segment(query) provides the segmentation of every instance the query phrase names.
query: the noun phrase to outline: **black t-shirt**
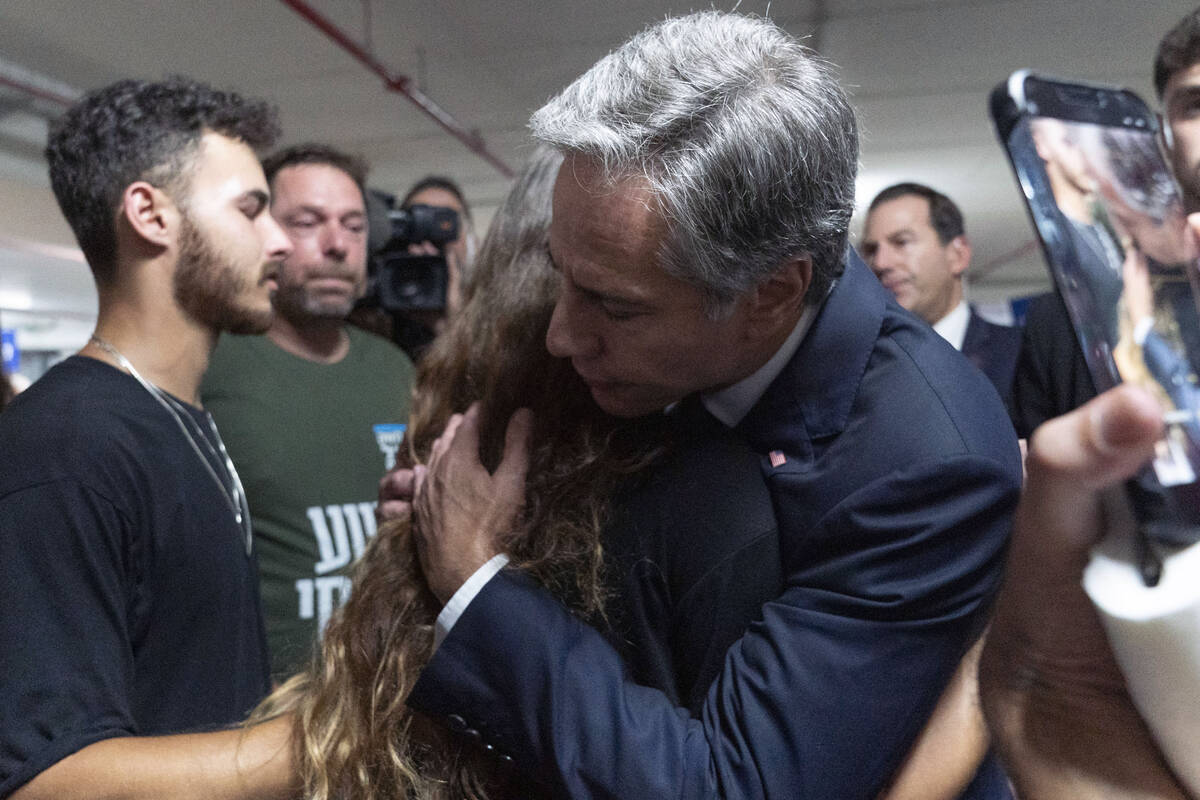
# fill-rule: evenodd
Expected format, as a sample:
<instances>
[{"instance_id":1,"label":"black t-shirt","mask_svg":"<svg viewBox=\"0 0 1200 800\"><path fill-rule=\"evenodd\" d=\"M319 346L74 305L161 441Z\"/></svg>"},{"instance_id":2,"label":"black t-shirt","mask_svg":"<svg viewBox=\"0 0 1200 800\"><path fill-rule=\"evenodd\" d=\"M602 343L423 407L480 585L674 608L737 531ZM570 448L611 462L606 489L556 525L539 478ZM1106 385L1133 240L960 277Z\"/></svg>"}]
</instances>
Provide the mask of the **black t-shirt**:
<instances>
[{"instance_id":1,"label":"black t-shirt","mask_svg":"<svg viewBox=\"0 0 1200 800\"><path fill-rule=\"evenodd\" d=\"M239 721L269 689L268 664L254 561L227 500L167 410L130 376L96 360L75 356L54 367L0 415L0 797L6 796L50 765L89 744L109 737L159 734L216 727ZM186 407L201 429L208 428L204 412Z\"/></svg>"}]
</instances>

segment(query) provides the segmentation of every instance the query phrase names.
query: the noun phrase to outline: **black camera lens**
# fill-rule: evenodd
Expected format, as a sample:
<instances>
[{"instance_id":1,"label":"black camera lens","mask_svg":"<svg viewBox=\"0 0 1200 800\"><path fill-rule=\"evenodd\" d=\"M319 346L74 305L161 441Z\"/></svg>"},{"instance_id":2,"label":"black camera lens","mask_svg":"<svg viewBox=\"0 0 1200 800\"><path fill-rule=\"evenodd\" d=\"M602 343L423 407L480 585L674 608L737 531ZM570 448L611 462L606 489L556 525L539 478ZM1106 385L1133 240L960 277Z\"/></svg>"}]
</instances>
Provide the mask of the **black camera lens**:
<instances>
[{"instance_id":1,"label":"black camera lens","mask_svg":"<svg viewBox=\"0 0 1200 800\"><path fill-rule=\"evenodd\" d=\"M405 245L427 241L439 247L457 238L459 230L459 215L454 209L417 204L406 208L393 210L388 213L392 223L392 243Z\"/></svg>"}]
</instances>

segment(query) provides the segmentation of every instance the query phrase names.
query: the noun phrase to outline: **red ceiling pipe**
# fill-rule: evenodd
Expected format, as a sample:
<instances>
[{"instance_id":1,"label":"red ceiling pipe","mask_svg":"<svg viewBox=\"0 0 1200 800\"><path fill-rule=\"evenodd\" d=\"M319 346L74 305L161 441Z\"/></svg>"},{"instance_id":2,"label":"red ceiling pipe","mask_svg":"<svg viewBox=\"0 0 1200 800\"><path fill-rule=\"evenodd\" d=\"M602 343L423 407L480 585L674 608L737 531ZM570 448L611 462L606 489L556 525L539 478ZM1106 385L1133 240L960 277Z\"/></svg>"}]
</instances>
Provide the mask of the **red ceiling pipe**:
<instances>
[{"instance_id":1,"label":"red ceiling pipe","mask_svg":"<svg viewBox=\"0 0 1200 800\"><path fill-rule=\"evenodd\" d=\"M513 178L514 172L506 163L488 149L482 138L476 133L467 129L414 85L409 76L393 75L385 65L380 62L330 20L302 0L281 0L285 5L289 6L382 79L389 90L402 94L436 122L451 135L498 170L505 178Z\"/></svg>"},{"instance_id":2,"label":"red ceiling pipe","mask_svg":"<svg viewBox=\"0 0 1200 800\"><path fill-rule=\"evenodd\" d=\"M77 101L78 97L72 98L42 87L4 75L0 75L0 85L16 90L41 100L63 107L69 107Z\"/></svg>"}]
</instances>

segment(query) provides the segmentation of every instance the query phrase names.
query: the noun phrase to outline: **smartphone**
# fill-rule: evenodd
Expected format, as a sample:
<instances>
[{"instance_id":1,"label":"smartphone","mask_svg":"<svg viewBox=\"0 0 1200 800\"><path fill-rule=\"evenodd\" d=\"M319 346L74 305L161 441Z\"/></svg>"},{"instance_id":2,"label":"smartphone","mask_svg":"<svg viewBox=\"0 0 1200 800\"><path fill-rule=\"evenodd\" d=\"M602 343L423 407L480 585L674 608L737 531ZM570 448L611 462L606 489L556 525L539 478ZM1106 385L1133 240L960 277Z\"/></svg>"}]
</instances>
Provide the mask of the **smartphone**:
<instances>
[{"instance_id":1,"label":"smartphone","mask_svg":"<svg viewBox=\"0 0 1200 800\"><path fill-rule=\"evenodd\" d=\"M1146 579L1155 581L1155 545L1180 546L1200 542L1200 304L1200 252L1186 221L1182 198L1161 150L1157 117L1137 95L1122 88L1071 82L1019 70L994 90L989 101L992 118L1017 178L1056 287L1065 304L1095 387L1100 393L1123 381L1139 383L1158 397L1166 410L1166 433L1152 462L1129 484L1128 492L1138 523Z\"/></svg>"}]
</instances>

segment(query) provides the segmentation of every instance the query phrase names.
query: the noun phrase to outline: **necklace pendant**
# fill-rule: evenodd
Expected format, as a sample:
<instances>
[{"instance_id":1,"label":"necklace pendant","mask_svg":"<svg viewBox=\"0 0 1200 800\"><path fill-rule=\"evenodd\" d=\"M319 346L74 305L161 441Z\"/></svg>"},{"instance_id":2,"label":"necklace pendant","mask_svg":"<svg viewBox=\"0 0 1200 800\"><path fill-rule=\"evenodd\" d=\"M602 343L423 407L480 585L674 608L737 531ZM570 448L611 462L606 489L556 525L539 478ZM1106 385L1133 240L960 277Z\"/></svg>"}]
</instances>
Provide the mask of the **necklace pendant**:
<instances>
[{"instance_id":1,"label":"necklace pendant","mask_svg":"<svg viewBox=\"0 0 1200 800\"><path fill-rule=\"evenodd\" d=\"M127 358L111 344L94 333L89 341L114 358L171 416L205 470L220 490L234 515L237 525L245 532L247 556L252 553L252 529L247 519L248 513L244 490L234 465L228 454L211 415L204 414L216 445L216 449L181 402L174 399L163 390L144 378ZM199 437L200 441L208 451L219 468L223 468L227 480L222 479L204 454L185 421L185 417Z\"/></svg>"}]
</instances>

